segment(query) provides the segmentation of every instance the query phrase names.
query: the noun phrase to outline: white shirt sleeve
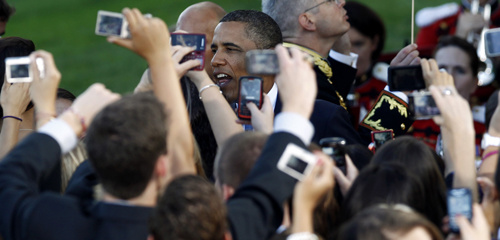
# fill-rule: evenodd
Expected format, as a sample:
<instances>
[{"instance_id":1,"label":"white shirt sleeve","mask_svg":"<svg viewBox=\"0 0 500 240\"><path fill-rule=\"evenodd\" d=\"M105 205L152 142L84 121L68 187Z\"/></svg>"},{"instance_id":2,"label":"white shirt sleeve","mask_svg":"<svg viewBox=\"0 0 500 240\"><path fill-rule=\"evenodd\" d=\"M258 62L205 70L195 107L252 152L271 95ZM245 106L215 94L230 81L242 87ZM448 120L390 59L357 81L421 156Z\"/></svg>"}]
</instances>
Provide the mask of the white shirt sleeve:
<instances>
[{"instance_id":1,"label":"white shirt sleeve","mask_svg":"<svg viewBox=\"0 0 500 240\"><path fill-rule=\"evenodd\" d=\"M401 99L407 103L409 102L408 96L402 92L398 91L391 91L390 92L389 87L388 85L383 89L388 92L389 92L394 95Z\"/></svg>"},{"instance_id":2,"label":"white shirt sleeve","mask_svg":"<svg viewBox=\"0 0 500 240\"><path fill-rule=\"evenodd\" d=\"M354 68L358 68L357 67L358 54L352 53L351 51L350 55L345 55L332 50L330 50L329 55L329 56L335 60L345 64Z\"/></svg>"},{"instance_id":3,"label":"white shirt sleeve","mask_svg":"<svg viewBox=\"0 0 500 240\"><path fill-rule=\"evenodd\" d=\"M39 133L43 133L48 135L56 140L61 148L62 154L65 154L72 150L78 144L78 139L72 128L64 121L59 119L55 119L42 126L38 131Z\"/></svg>"},{"instance_id":4,"label":"white shirt sleeve","mask_svg":"<svg viewBox=\"0 0 500 240\"><path fill-rule=\"evenodd\" d=\"M290 112L280 112L275 118L274 128L274 132L287 132L296 136L302 140L305 145L310 145L311 141L314 134L314 128L311 122L300 115L296 113Z\"/></svg>"}]
</instances>

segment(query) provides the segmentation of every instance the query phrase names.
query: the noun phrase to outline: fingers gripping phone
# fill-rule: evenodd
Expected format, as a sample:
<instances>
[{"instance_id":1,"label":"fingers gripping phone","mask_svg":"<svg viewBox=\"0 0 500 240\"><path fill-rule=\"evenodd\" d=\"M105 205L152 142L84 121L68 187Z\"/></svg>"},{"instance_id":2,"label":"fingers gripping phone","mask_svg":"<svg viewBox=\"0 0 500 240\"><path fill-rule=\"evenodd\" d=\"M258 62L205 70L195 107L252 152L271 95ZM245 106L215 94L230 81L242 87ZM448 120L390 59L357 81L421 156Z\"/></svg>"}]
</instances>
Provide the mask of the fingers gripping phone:
<instances>
[{"instance_id":1,"label":"fingers gripping phone","mask_svg":"<svg viewBox=\"0 0 500 240\"><path fill-rule=\"evenodd\" d=\"M198 71L202 71L204 69L205 61L205 57L206 39L205 34L197 34L175 33L171 33L171 43L173 47L178 45L182 46L186 46L195 48L195 50L183 58L180 63L185 62L189 60L198 60L202 63L200 65L192 70Z\"/></svg>"},{"instance_id":2,"label":"fingers gripping phone","mask_svg":"<svg viewBox=\"0 0 500 240\"><path fill-rule=\"evenodd\" d=\"M238 118L246 120L251 120L251 115L250 111L247 106L248 103L252 102L259 108L261 108L263 100L263 90L262 79L258 77L245 76L239 79L239 90L238 105L237 112Z\"/></svg>"}]
</instances>

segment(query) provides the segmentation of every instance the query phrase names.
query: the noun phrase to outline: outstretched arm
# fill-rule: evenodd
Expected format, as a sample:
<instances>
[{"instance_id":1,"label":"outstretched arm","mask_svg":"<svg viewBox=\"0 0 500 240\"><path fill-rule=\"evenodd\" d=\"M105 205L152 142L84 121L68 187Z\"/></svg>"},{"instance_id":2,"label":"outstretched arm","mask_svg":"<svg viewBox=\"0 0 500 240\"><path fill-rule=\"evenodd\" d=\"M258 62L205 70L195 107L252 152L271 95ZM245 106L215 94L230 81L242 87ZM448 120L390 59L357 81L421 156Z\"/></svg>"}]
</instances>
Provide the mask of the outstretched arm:
<instances>
[{"instance_id":1,"label":"outstretched arm","mask_svg":"<svg viewBox=\"0 0 500 240\"><path fill-rule=\"evenodd\" d=\"M177 175L189 173L195 173L195 166L193 158L193 153L194 145L187 111L183 98L180 84L172 58L171 49L169 42L170 36L166 24L161 20L157 18L145 18L138 9L130 9L126 8L122 11L128 21L132 39L121 39L114 37L109 37L108 41L129 49L135 52L142 57L148 62L155 93L156 97L165 105L165 111L168 117L166 123L168 131L167 142L168 153L172 164L169 169L173 175Z\"/></svg>"}]
</instances>

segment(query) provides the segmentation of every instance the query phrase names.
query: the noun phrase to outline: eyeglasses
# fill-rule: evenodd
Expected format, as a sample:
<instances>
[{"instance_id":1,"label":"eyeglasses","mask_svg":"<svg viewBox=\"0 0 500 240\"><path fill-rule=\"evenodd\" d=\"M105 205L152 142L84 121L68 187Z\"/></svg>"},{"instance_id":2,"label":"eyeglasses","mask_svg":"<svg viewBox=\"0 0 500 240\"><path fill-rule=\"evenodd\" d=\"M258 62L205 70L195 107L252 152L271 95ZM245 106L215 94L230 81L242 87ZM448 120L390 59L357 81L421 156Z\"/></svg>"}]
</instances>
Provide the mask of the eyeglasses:
<instances>
[{"instance_id":1,"label":"eyeglasses","mask_svg":"<svg viewBox=\"0 0 500 240\"><path fill-rule=\"evenodd\" d=\"M335 2L336 4L340 4L340 0L326 0L310 8L306 9L303 13L305 13L324 4L327 3L331 2L329 3Z\"/></svg>"}]
</instances>

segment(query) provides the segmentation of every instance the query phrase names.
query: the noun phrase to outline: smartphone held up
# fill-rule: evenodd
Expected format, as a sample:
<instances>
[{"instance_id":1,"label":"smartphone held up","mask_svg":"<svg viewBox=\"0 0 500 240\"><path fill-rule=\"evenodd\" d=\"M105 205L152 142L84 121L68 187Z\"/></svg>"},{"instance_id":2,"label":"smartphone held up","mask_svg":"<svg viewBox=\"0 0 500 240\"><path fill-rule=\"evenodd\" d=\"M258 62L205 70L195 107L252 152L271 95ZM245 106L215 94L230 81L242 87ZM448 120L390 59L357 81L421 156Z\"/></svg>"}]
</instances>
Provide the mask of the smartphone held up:
<instances>
[{"instance_id":1,"label":"smartphone held up","mask_svg":"<svg viewBox=\"0 0 500 240\"><path fill-rule=\"evenodd\" d=\"M251 102L255 104L259 109L262 107L263 99L263 85L262 78L250 76L246 76L239 79L239 90L238 103L237 114L238 118L245 120L251 120L251 113L247 106L247 104Z\"/></svg>"},{"instance_id":2,"label":"smartphone held up","mask_svg":"<svg viewBox=\"0 0 500 240\"><path fill-rule=\"evenodd\" d=\"M188 47L192 47L194 50L183 58L180 63L182 63L191 60L198 60L202 63L200 65L192 70L198 71L202 71L204 69L205 61L205 57L206 39L205 34L198 34L176 33L171 33L171 42L172 46L179 46L177 45Z\"/></svg>"}]
</instances>

